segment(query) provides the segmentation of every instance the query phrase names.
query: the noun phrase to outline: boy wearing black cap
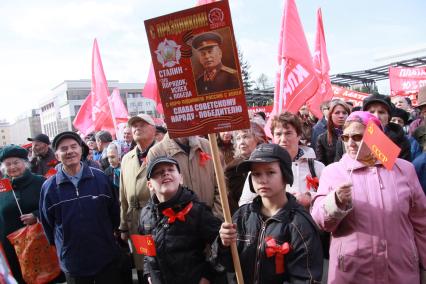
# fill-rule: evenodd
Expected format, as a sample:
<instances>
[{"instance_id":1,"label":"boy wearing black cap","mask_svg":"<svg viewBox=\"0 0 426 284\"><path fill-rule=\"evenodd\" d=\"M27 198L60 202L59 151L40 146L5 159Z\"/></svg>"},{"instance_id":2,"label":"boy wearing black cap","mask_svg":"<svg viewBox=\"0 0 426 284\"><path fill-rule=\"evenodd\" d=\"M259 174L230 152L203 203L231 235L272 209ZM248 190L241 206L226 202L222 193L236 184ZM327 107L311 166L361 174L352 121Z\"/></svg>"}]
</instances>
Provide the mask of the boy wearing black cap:
<instances>
[{"instance_id":1,"label":"boy wearing black cap","mask_svg":"<svg viewBox=\"0 0 426 284\"><path fill-rule=\"evenodd\" d=\"M292 184L293 178L291 167L291 158L287 151L278 145L274 144L261 144L254 150L249 159L241 164L237 170L243 172L252 172L249 176L250 189L258 194L251 204L244 205L237 210L233 217L233 224L223 223L220 230L220 243L216 242L218 252L222 259L225 266L230 267L227 247L233 242L236 242L240 258L243 275L245 283L312 283L321 281L322 273L322 248L316 225L310 216L291 194L285 193L286 184Z\"/></svg>"},{"instance_id":2,"label":"boy wearing black cap","mask_svg":"<svg viewBox=\"0 0 426 284\"><path fill-rule=\"evenodd\" d=\"M144 256L144 276L149 279L151 283L195 283L209 283L213 280L214 272L207 261L204 252L207 244L211 244L217 236L220 224L220 220L213 215L210 209L203 203L199 202L195 193L182 185L182 178L178 163L175 159L165 156L160 156L150 162L147 169L147 185L154 194L141 212L139 234L152 236L156 250L156 256Z\"/></svg>"}]
</instances>

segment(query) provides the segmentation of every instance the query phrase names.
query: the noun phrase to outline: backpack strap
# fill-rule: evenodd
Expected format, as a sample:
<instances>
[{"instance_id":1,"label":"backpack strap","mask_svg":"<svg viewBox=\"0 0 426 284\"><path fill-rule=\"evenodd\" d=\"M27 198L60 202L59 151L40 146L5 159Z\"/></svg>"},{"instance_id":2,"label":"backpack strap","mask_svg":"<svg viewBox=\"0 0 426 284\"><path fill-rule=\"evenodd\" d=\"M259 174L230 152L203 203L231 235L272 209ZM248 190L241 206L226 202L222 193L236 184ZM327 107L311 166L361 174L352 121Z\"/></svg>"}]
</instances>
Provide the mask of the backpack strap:
<instances>
[{"instance_id":1,"label":"backpack strap","mask_svg":"<svg viewBox=\"0 0 426 284\"><path fill-rule=\"evenodd\" d=\"M315 170L314 161L316 159L312 158L308 158L308 164L311 176L313 178L317 177Z\"/></svg>"}]
</instances>

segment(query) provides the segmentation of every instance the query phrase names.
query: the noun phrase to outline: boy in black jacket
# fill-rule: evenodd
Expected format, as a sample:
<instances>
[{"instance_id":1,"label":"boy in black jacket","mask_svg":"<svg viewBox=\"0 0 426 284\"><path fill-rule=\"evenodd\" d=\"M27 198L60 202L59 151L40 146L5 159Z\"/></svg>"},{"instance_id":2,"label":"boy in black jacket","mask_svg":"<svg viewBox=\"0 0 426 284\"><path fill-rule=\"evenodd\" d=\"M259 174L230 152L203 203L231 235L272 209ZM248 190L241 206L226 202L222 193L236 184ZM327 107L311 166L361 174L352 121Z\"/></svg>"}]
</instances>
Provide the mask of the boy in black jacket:
<instances>
[{"instance_id":1,"label":"boy in black jacket","mask_svg":"<svg viewBox=\"0 0 426 284\"><path fill-rule=\"evenodd\" d=\"M315 224L307 211L299 204L293 196L285 192L286 184L292 184L293 180L291 165L291 159L287 151L278 145L274 144L261 144L254 150L249 159L240 164L237 170L241 172L250 172L249 179L250 190L258 194L251 204L244 205L237 210L233 216L233 224L223 223L220 230L220 238L215 244L215 249L225 266L230 267L230 260L228 247L232 242L236 242L240 258L244 282L251 283L285 284L290 283L320 283L322 274L322 250L320 238Z\"/></svg>"},{"instance_id":2,"label":"boy in black jacket","mask_svg":"<svg viewBox=\"0 0 426 284\"><path fill-rule=\"evenodd\" d=\"M147 169L147 185L154 194L145 207L141 210L139 233L143 235L152 235L156 251L156 256L145 256L144 263L144 274L150 283L180 283L209 284L214 276L214 271L206 260L204 253L207 244L211 244L218 235L221 221L212 214L211 209L203 203L199 202L194 192L181 185L182 179L178 162L170 157L160 156L150 162Z\"/></svg>"}]
</instances>

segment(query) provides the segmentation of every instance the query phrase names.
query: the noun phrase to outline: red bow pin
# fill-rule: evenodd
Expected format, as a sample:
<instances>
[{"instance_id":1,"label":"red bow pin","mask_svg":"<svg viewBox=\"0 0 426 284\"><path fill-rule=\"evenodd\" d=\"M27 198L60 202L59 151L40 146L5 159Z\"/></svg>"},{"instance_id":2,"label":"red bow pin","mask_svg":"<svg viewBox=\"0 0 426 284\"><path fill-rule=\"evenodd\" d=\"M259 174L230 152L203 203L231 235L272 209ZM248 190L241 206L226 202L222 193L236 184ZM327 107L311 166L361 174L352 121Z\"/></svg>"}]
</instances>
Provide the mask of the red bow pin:
<instances>
[{"instance_id":1,"label":"red bow pin","mask_svg":"<svg viewBox=\"0 0 426 284\"><path fill-rule=\"evenodd\" d=\"M47 163L47 166L51 167L55 167L59 162L55 159L53 159Z\"/></svg>"},{"instance_id":2,"label":"red bow pin","mask_svg":"<svg viewBox=\"0 0 426 284\"><path fill-rule=\"evenodd\" d=\"M56 174L57 172L55 168L50 168L46 173L44 176L46 178L48 178Z\"/></svg>"},{"instance_id":3,"label":"red bow pin","mask_svg":"<svg viewBox=\"0 0 426 284\"><path fill-rule=\"evenodd\" d=\"M271 257L275 255L276 273L276 274L280 274L284 273L284 255L289 253L290 249L290 246L288 242L283 243L282 245L278 245L275 240L270 236L269 236L265 238L266 244L266 253L267 257Z\"/></svg>"},{"instance_id":4,"label":"red bow pin","mask_svg":"<svg viewBox=\"0 0 426 284\"><path fill-rule=\"evenodd\" d=\"M177 219L182 222L186 221L185 220L185 215L187 215L191 209L193 205L193 203L191 202L183 209L177 213L175 213L173 209L169 208L166 209L162 211L162 214L167 217L168 217L168 223L170 224L175 222L176 220Z\"/></svg>"},{"instance_id":5,"label":"red bow pin","mask_svg":"<svg viewBox=\"0 0 426 284\"><path fill-rule=\"evenodd\" d=\"M319 181L318 177L314 177L313 179L310 175L307 175L306 178L306 187L308 192L312 187L316 193L317 190L319 185Z\"/></svg>"},{"instance_id":6,"label":"red bow pin","mask_svg":"<svg viewBox=\"0 0 426 284\"><path fill-rule=\"evenodd\" d=\"M199 164L200 166L204 166L207 162L207 161L212 159L212 158L208 153L201 151L199 153Z\"/></svg>"}]
</instances>

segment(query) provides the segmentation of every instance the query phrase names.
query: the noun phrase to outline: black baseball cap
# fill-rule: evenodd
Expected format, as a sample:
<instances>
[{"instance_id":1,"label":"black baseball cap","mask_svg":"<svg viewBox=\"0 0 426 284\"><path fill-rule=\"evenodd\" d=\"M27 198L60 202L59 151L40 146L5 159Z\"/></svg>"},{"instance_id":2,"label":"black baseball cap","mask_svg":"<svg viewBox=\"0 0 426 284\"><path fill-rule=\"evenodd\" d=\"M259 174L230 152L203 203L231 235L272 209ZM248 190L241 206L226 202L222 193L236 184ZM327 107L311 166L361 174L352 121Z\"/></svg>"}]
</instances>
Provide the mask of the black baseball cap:
<instances>
[{"instance_id":1,"label":"black baseball cap","mask_svg":"<svg viewBox=\"0 0 426 284\"><path fill-rule=\"evenodd\" d=\"M169 156L160 156L153 159L153 160L149 162L147 169L147 180L150 180L152 172L157 165L163 163L167 163L176 165L177 168L179 173L180 173L180 168L178 162L173 158Z\"/></svg>"},{"instance_id":2,"label":"black baseball cap","mask_svg":"<svg viewBox=\"0 0 426 284\"><path fill-rule=\"evenodd\" d=\"M39 134L34 137L32 138L27 138L27 140L33 142L31 141L36 141L44 143L48 145L50 145L50 141L49 137L45 134Z\"/></svg>"},{"instance_id":3,"label":"black baseball cap","mask_svg":"<svg viewBox=\"0 0 426 284\"><path fill-rule=\"evenodd\" d=\"M75 132L69 131L67 131L57 134L53 140L52 145L53 149L56 151L59 144L62 140L67 138L74 139L81 147L82 143L82 140L80 136Z\"/></svg>"},{"instance_id":4,"label":"black baseball cap","mask_svg":"<svg viewBox=\"0 0 426 284\"><path fill-rule=\"evenodd\" d=\"M264 143L257 146L250 156L248 160L244 161L237 167L237 171L241 173L244 172L250 172L252 163L265 163L274 162L278 161L284 178L287 184L293 185L292 161L290 156L287 150L276 144L268 144Z\"/></svg>"}]
</instances>

